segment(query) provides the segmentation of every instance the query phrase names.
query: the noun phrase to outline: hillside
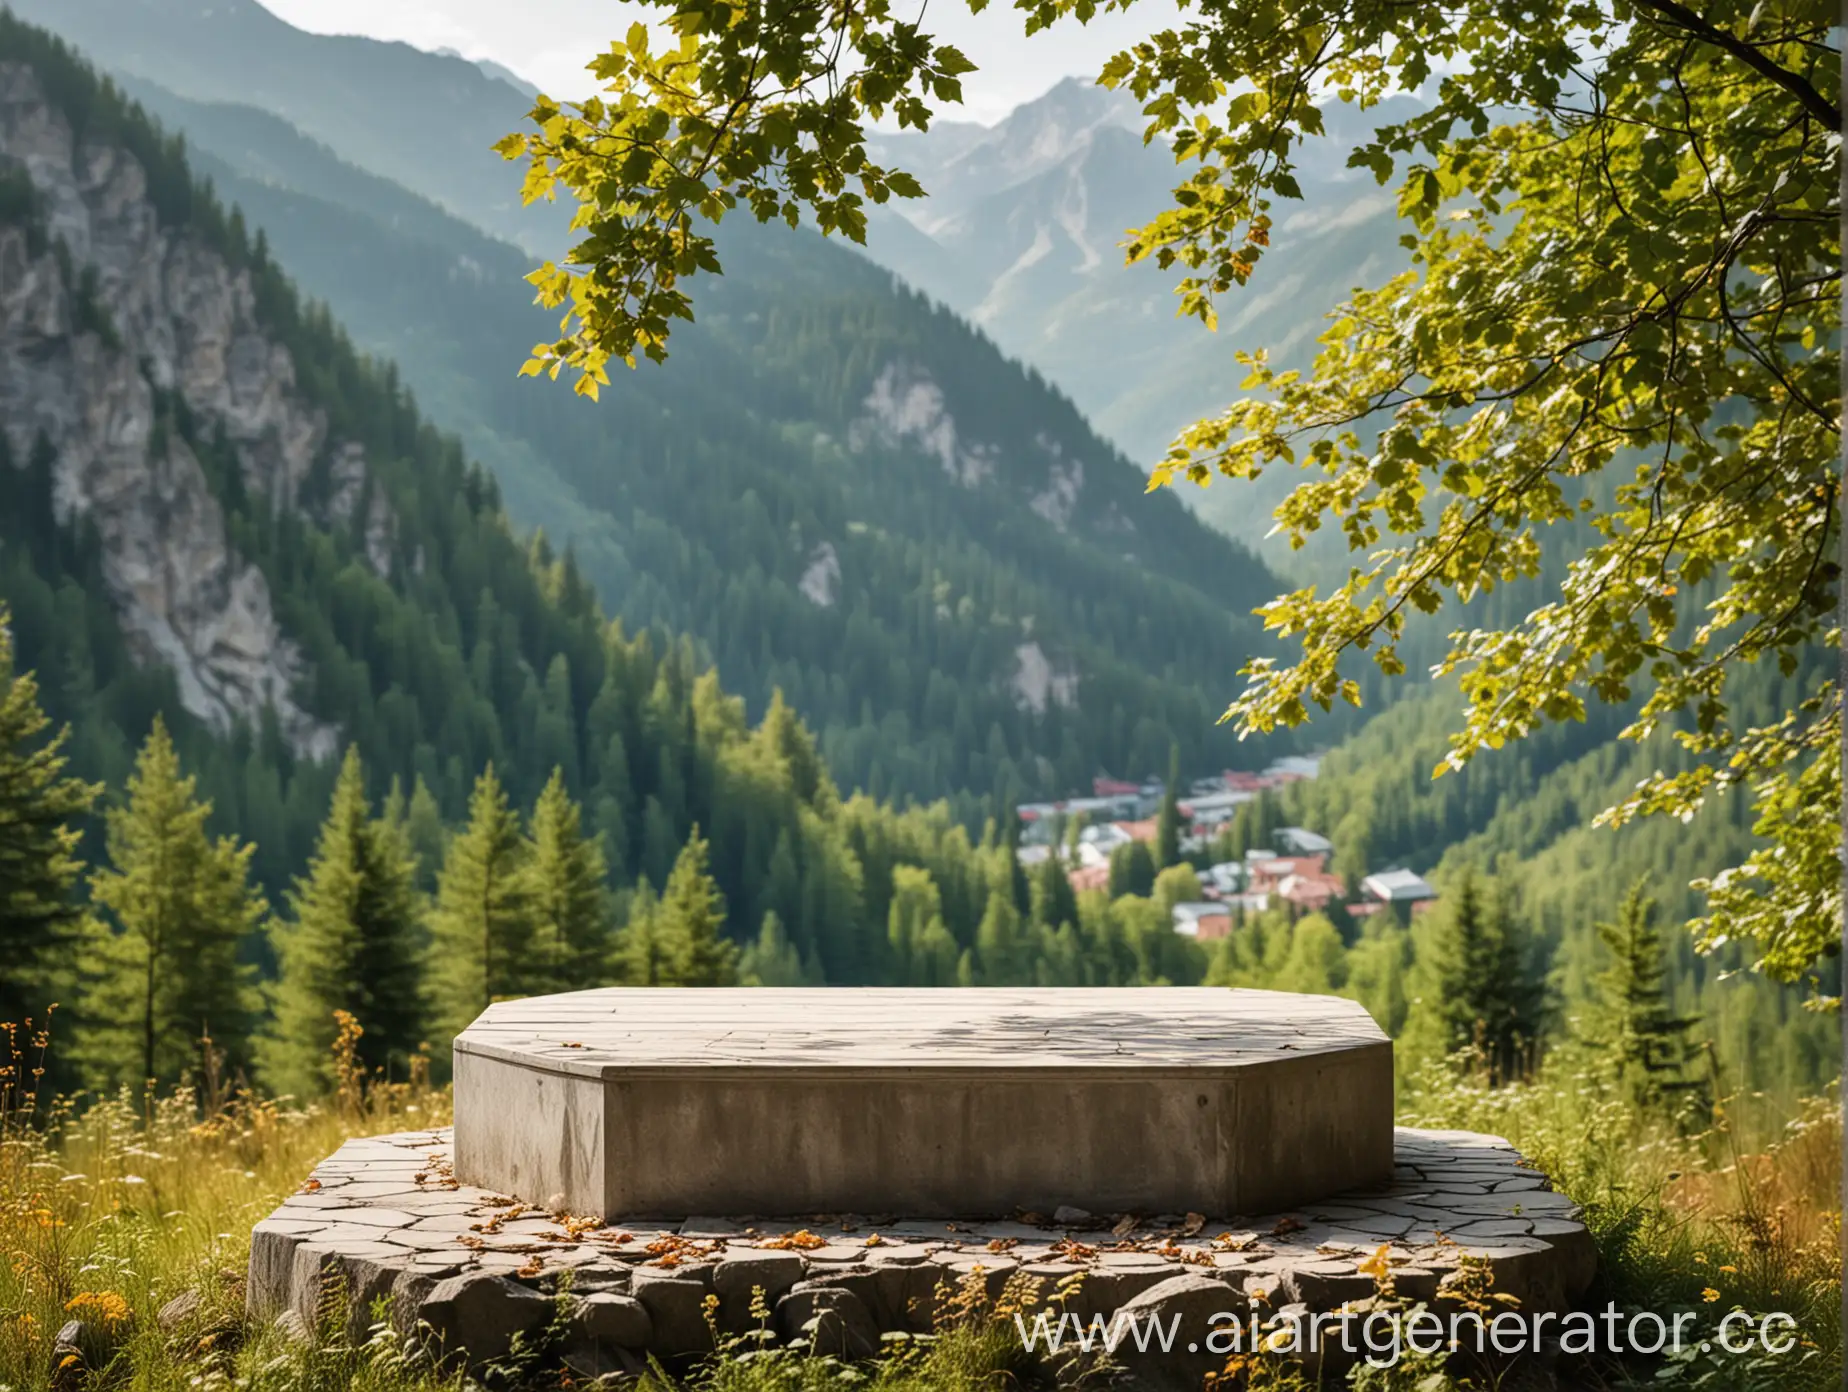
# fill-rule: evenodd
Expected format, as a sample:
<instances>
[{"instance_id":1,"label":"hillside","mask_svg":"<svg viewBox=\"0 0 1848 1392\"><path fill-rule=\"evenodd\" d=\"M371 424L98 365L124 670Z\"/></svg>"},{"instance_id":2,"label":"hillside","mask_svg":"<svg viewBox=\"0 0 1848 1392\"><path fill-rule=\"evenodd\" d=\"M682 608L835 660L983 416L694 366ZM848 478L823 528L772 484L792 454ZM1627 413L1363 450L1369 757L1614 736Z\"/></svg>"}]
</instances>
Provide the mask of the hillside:
<instances>
[{"instance_id":1,"label":"hillside","mask_svg":"<svg viewBox=\"0 0 1848 1392\"><path fill-rule=\"evenodd\" d=\"M1331 103L1328 138L1298 151L1303 201L1279 205L1273 241L1250 285L1222 298L1218 331L1174 316L1177 270L1123 265L1124 236L1168 205L1183 174L1163 147L1143 144L1144 119L1132 97L1069 78L990 128L955 122L876 138L877 154L919 175L929 198L873 210L867 254L960 312L1082 404L1099 431L1144 467L1160 457L1181 426L1224 408L1245 373L1233 354L1263 348L1281 364L1307 366L1326 314L1351 287L1379 282L1404 266L1391 193L1344 164L1347 149L1367 123L1393 119L1412 99L1399 97L1365 116ZM1305 572L1305 558L1276 543L1264 549L1270 509L1294 480L1281 473L1255 483L1176 491L1216 525L1295 574ZM1317 546L1307 564L1324 560Z\"/></svg>"},{"instance_id":2,"label":"hillside","mask_svg":"<svg viewBox=\"0 0 1848 1392\"><path fill-rule=\"evenodd\" d=\"M457 217L379 176L416 159L393 143L405 126L443 126L416 110L431 63L455 63L457 91L482 77L472 64L380 46L367 62L406 62L371 93L363 137L334 93L290 88L288 117L193 98L244 88L244 68L308 70L345 52L267 19L229 23L177 8L157 42L115 11L128 0L84 0L45 18L100 45L99 59L131 70L134 92L174 128L309 294L325 301L362 349L392 357L429 411L495 473L516 524L536 524L573 553L608 610L629 622L689 633L755 711L780 687L817 732L830 763L847 785L896 796L960 795L965 816L986 796L1070 789L1101 771L1144 774L1165 768L1171 742L1191 768L1267 759L1275 749L1241 747L1213 723L1246 656L1264 641L1248 611L1279 588L1269 571L1201 526L1174 497L1144 495L1141 474L1092 431L1070 401L976 333L843 247L785 229L727 228L728 277L713 286L669 367L624 374L596 407L511 375L524 346L552 330L520 279L532 257L480 231L497 223L491 206ZM458 120L418 191L464 203L441 163L512 177ZM507 86L482 98L504 130L519 124L525 98ZM199 55L248 51L248 61L205 72Z\"/></svg>"}]
</instances>

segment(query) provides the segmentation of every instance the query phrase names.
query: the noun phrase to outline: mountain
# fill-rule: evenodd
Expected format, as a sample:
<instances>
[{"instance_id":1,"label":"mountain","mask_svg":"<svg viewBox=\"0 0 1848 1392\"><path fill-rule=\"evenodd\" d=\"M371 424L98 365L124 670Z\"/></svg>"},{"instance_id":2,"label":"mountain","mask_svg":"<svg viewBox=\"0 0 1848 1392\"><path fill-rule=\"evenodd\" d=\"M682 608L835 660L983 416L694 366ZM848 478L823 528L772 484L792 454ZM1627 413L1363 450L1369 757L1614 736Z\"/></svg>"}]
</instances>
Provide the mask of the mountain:
<instances>
[{"instance_id":1,"label":"mountain","mask_svg":"<svg viewBox=\"0 0 1848 1392\"><path fill-rule=\"evenodd\" d=\"M363 359L323 308L303 302L261 237L196 178L181 147L55 39L0 12L0 587L16 671L35 671L49 715L68 726L73 769L120 797L138 745L162 718L221 831L256 846L255 874L276 904L313 849L343 746L357 749L431 872L482 768L492 766L517 807L530 807L555 768L584 807L620 897L660 884L699 827L732 934L749 942L774 915L766 966L813 981L905 980L910 961L890 951L886 927L895 874L929 889L939 976L974 948L992 883L1012 899L999 848L977 849L943 809L905 811L839 795L809 733L781 701L754 726L686 643L609 626L573 560L514 537L492 479L417 411L394 368Z\"/></svg>"},{"instance_id":2,"label":"mountain","mask_svg":"<svg viewBox=\"0 0 1848 1392\"><path fill-rule=\"evenodd\" d=\"M565 230L559 210L522 208L517 180L488 148L516 125L531 103L517 83L461 58L358 37L314 35L294 28L252 0L26 0L7 0L14 15L63 36L91 59L119 72L142 76L196 100L239 103L274 113L368 169L518 244L555 255Z\"/></svg>"},{"instance_id":3,"label":"mountain","mask_svg":"<svg viewBox=\"0 0 1848 1392\"><path fill-rule=\"evenodd\" d=\"M566 545L608 609L629 624L691 634L755 711L779 688L817 730L830 765L848 785L891 796L957 796L967 817L984 797L1070 790L1100 772L1160 772L1174 743L1189 768L1249 763L1291 746L1290 736L1243 748L1214 723L1245 659L1265 642L1249 610L1280 587L1266 567L1214 535L1172 497L1144 495L1142 474L1094 433L1070 401L981 335L850 250L805 232L727 225L727 277L703 288L699 322L678 334L672 363L621 375L597 406L512 375L526 345L555 332L521 280L532 255L486 232L501 220L492 198L468 193L485 177L504 193L515 177L483 141L519 123L525 99L464 61L375 44L347 77L320 89L311 74L343 67L355 41L306 35L238 4L211 13L161 0L78 0L45 18L83 40L174 130L307 292L324 302L363 350L392 358L429 413L493 470L513 518ZM276 102L269 112L210 98L246 89ZM473 93L467 120L448 121L447 94Z\"/></svg>"},{"instance_id":4,"label":"mountain","mask_svg":"<svg viewBox=\"0 0 1848 1392\"><path fill-rule=\"evenodd\" d=\"M1302 203L1279 202L1272 242L1251 284L1222 298L1218 331L1175 317L1173 289L1182 271L1122 264L1125 235L1171 203L1171 191L1184 175L1161 144L1144 144L1145 119L1130 96L1069 78L990 128L956 122L876 136L877 155L919 175L929 197L873 210L866 252L990 333L1002 350L1033 365L1080 404L1099 431L1144 467L1160 457L1181 427L1231 401L1244 374L1233 354L1263 348L1282 363L1307 366L1326 314L1349 288L1378 282L1407 264L1393 213L1393 193L1344 163L1347 148L1371 125L1403 117L1413 99L1395 98L1364 117L1337 105L1328 111L1329 135L1299 151ZM1270 528L1269 512L1293 480L1276 473L1254 484L1178 491L1227 533L1256 546ZM1291 565L1289 548L1276 544L1263 552L1272 565Z\"/></svg>"}]
</instances>

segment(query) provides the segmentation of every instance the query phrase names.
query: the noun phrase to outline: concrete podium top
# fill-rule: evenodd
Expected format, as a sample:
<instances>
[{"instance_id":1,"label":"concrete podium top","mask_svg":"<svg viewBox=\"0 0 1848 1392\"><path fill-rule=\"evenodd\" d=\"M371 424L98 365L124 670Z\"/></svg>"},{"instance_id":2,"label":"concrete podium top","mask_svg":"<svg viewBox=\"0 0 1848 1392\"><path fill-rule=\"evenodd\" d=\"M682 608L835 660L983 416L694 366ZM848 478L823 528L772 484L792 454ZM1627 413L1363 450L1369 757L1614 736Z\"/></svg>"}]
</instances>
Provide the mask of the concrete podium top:
<instances>
[{"instance_id":1,"label":"concrete podium top","mask_svg":"<svg viewBox=\"0 0 1848 1392\"><path fill-rule=\"evenodd\" d=\"M583 1077L748 1070L807 1073L961 1070L1211 1074L1388 1043L1364 1007L1346 999L1255 990L1204 988L905 989L901 988L597 989L494 1003L455 1039L455 1052Z\"/></svg>"}]
</instances>

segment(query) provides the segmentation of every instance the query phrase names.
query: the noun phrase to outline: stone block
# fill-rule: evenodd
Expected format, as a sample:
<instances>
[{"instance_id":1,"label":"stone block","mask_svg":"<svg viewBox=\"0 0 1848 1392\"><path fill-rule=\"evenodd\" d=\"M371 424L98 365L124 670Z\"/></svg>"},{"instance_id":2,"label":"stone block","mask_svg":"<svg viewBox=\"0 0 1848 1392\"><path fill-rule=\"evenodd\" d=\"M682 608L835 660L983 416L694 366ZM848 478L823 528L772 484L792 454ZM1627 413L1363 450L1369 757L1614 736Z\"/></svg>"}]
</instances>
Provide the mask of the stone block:
<instances>
[{"instance_id":1,"label":"stone block","mask_svg":"<svg viewBox=\"0 0 1848 1392\"><path fill-rule=\"evenodd\" d=\"M997 1216L1044 1204L1093 1213L1232 1213L1284 1208L1359 1186L1383 1184L1393 1177L1391 1044L1358 1004L1336 998L1209 988L922 991L878 988L725 992L613 988L495 1003L454 1040L457 1177L547 1208L615 1218L626 1213L802 1215L849 1212L933 1216ZM1162 1137L1123 1164L1125 1136Z\"/></svg>"}]
</instances>

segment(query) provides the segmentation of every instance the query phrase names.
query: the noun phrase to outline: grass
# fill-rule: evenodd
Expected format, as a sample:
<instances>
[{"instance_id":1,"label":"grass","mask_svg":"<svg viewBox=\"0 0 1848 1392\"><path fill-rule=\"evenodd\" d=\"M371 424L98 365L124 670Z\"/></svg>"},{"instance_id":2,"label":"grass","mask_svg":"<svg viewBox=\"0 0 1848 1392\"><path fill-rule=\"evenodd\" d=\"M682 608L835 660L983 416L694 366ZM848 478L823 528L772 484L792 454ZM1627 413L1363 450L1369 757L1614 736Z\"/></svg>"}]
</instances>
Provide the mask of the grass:
<instances>
[{"instance_id":1,"label":"grass","mask_svg":"<svg viewBox=\"0 0 1848 1392\"><path fill-rule=\"evenodd\" d=\"M241 1305L249 1229L347 1136L447 1124L449 1096L423 1079L371 1087L349 1071L335 1097L307 1106L253 1096L209 1078L193 1090L42 1100L34 1095L49 1043L43 1031L6 1030L11 1062L0 1056L0 1392L111 1385L149 1390L463 1392L463 1378L434 1369L381 1322L363 1345L297 1346L273 1328L246 1327ZM1829 1098L1806 1103L1782 1126L1746 1119L1753 1107L1729 1103L1694 1133L1644 1115L1585 1073L1561 1064L1530 1083L1491 1089L1469 1075L1430 1069L1408 1092L1406 1123L1494 1131L1515 1143L1586 1207L1604 1259L1595 1305L1694 1313L1709 1326L1733 1309L1789 1311L1800 1339L1785 1356L1573 1361L1555 1371L1573 1386L1822 1388L1840 1383L1839 1113ZM657 1369L643 1379L648 1392L996 1392L1048 1382L1048 1373L1024 1360L1005 1300L999 1309L971 1299L939 1336L900 1342L875 1363L852 1367L802 1351L760 1351L741 1340L679 1380ZM1459 1385L1508 1385L1507 1371L1410 1365L1361 1377L1358 1392L1441 1392ZM579 1387L543 1340L509 1365L501 1382L535 1389ZM60 1325L80 1317L113 1345L54 1369L53 1347ZM1287 1367L1247 1367L1245 1385L1285 1392L1303 1381ZM196 1309L163 1329L158 1313L178 1294L197 1291ZM1106 1383L1108 1371L1091 1370L1084 1381Z\"/></svg>"}]
</instances>

